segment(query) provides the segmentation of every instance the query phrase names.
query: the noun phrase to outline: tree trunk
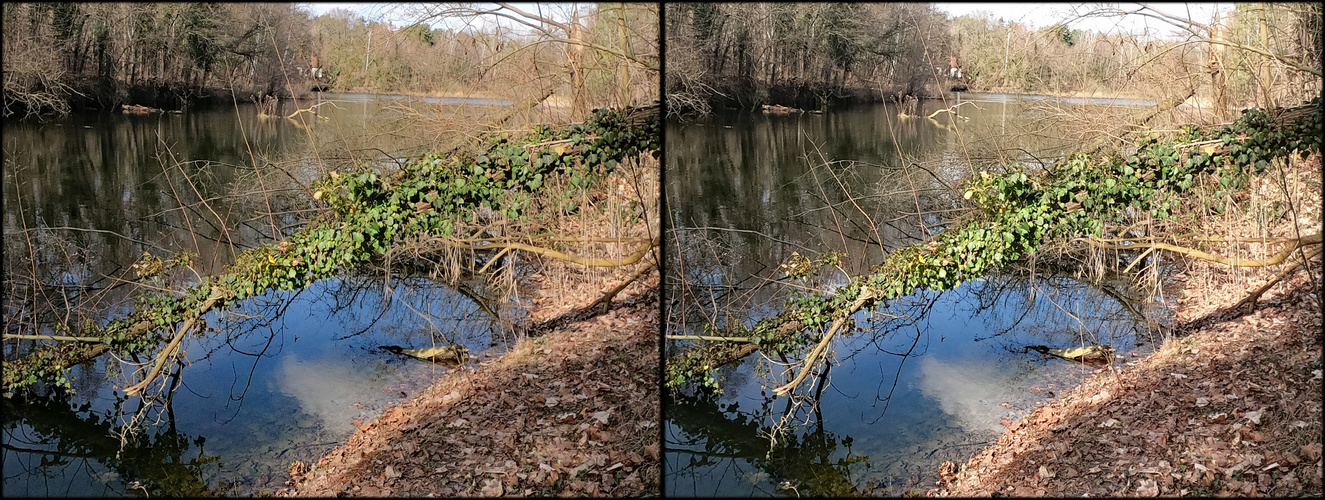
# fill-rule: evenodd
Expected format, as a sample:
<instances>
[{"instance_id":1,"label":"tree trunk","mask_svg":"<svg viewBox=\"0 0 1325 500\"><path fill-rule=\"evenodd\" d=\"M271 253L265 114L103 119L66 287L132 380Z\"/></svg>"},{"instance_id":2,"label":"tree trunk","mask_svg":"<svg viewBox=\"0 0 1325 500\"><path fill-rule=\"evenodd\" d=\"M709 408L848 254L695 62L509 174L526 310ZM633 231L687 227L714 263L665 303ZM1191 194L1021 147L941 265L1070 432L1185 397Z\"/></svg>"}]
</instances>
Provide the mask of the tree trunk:
<instances>
[{"instance_id":1,"label":"tree trunk","mask_svg":"<svg viewBox=\"0 0 1325 500\"><path fill-rule=\"evenodd\" d=\"M1216 116L1220 122L1228 121L1227 112L1228 104L1226 78L1224 71L1223 59L1225 52L1225 46L1221 44L1209 44L1209 70L1211 77L1214 100L1213 105ZM1223 35L1223 31L1219 17L1217 12L1211 31L1211 39L1220 39Z\"/></svg>"},{"instance_id":2,"label":"tree trunk","mask_svg":"<svg viewBox=\"0 0 1325 500\"><path fill-rule=\"evenodd\" d=\"M1260 74L1259 83L1261 87L1264 101L1264 106L1266 109L1275 107L1275 102L1272 93L1271 59L1268 57L1263 57L1260 67ZM1268 3L1262 3L1259 18L1259 28L1262 42L1262 46L1265 50L1270 51L1269 32L1267 18L1269 10L1272 6Z\"/></svg>"},{"instance_id":3,"label":"tree trunk","mask_svg":"<svg viewBox=\"0 0 1325 500\"><path fill-rule=\"evenodd\" d=\"M573 103L573 111L577 117L588 116L589 108L585 77L581 58L583 54L583 47L577 43L582 39L583 35L578 11L573 17L568 35L573 42L567 46L567 56L572 79Z\"/></svg>"},{"instance_id":4,"label":"tree trunk","mask_svg":"<svg viewBox=\"0 0 1325 500\"><path fill-rule=\"evenodd\" d=\"M630 80L629 61L622 57L618 62L618 106L623 108L630 105ZM618 31L621 47L621 51L626 54L631 55L632 53L627 35L626 24L626 4L623 2L619 4L618 17Z\"/></svg>"}]
</instances>

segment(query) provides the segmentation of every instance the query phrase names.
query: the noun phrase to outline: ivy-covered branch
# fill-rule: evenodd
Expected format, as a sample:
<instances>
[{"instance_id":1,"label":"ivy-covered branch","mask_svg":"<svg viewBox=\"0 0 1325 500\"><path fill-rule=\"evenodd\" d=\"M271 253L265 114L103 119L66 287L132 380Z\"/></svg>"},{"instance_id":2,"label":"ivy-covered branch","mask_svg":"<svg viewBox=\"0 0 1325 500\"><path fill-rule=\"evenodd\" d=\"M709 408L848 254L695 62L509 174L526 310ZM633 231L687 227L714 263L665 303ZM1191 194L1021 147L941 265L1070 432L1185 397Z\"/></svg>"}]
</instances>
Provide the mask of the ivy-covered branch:
<instances>
[{"instance_id":1,"label":"ivy-covered branch","mask_svg":"<svg viewBox=\"0 0 1325 500\"><path fill-rule=\"evenodd\" d=\"M38 346L22 358L4 363L3 388L7 395L45 379L69 391L66 369L109 351L145 352L168 340L158 332L179 326L166 348L159 352L152 372L132 389L143 390L173 355L182 336L208 311L272 290L295 290L378 258L395 246L434 238L451 239L458 226L472 219L476 212L491 211L513 219L525 218L532 194L552 178L566 179L573 190L588 190L625 160L645 153L657 156L659 147L658 109L656 105L624 110L598 109L587 122L556 129L538 128L524 138L497 137L477 151L455 151L446 155L431 153L409 163L396 175L383 176L366 164L349 173L334 172L314 183L314 197L331 209L282 241L262 245L241 254L220 275L206 276L199 285L182 294L151 294L139 298L133 313L102 326L84 324L71 336L104 339L100 344L59 344ZM640 243L640 256L655 244L648 238ZM541 250L528 245L505 243L513 249Z\"/></svg>"},{"instance_id":2,"label":"ivy-covered branch","mask_svg":"<svg viewBox=\"0 0 1325 500\"><path fill-rule=\"evenodd\" d=\"M1206 130L1188 127L1171 140L1144 139L1133 154L1075 154L1032 176L1022 171L1019 165L1011 165L1003 172L983 172L968 181L962 195L977 208L975 216L923 242L893 252L869 274L853 277L848 285L831 294L797 294L788 299L781 313L748 326L706 327L708 336L752 338L754 345L704 341L667 360L666 383L674 387L693 380L716 388L714 369L760 350L784 353L802 349L816 340L813 333L825 325L846 320L857 311L921 290L945 291L999 268L1020 262L1049 242L1104 237L1107 227L1146 213L1159 220L1171 219L1184 194L1200 181L1216 186L1217 195L1243 188L1253 174L1263 172L1272 159L1320 151L1321 135L1320 97L1300 107L1270 111L1248 110L1238 122ZM798 380L811 369L816 356L812 353ZM1313 243L1315 236L1301 240L1296 245ZM1222 204L1210 208L1222 212Z\"/></svg>"}]
</instances>

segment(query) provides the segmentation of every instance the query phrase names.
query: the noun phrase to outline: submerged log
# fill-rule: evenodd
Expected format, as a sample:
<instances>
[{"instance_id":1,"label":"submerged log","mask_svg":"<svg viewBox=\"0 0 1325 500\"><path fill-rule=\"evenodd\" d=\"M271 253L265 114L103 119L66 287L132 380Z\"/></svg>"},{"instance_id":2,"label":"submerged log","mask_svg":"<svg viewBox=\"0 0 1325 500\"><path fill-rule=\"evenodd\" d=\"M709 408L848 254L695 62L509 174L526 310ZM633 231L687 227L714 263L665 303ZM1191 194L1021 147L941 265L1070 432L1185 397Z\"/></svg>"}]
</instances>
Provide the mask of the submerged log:
<instances>
[{"instance_id":1,"label":"submerged log","mask_svg":"<svg viewBox=\"0 0 1325 500\"><path fill-rule=\"evenodd\" d=\"M458 345L437 347L421 348L405 348L400 346L390 345L388 346L379 346L380 349L434 363L453 364L459 364L464 362L468 357L468 350L463 346Z\"/></svg>"},{"instance_id":2,"label":"submerged log","mask_svg":"<svg viewBox=\"0 0 1325 500\"><path fill-rule=\"evenodd\" d=\"M1091 364L1106 364L1112 361L1115 350L1109 345L1098 345L1068 348L1053 348L1042 345L1027 345L1026 349L1072 361Z\"/></svg>"},{"instance_id":3,"label":"submerged log","mask_svg":"<svg viewBox=\"0 0 1325 500\"><path fill-rule=\"evenodd\" d=\"M766 104L762 106L762 111L766 114L772 114L781 115L795 113L804 113L802 109L779 105L770 105Z\"/></svg>"},{"instance_id":4,"label":"submerged log","mask_svg":"<svg viewBox=\"0 0 1325 500\"><path fill-rule=\"evenodd\" d=\"M123 104L122 109L123 113L130 114L139 114L162 113L162 109L155 108L133 104L135 105Z\"/></svg>"}]
</instances>

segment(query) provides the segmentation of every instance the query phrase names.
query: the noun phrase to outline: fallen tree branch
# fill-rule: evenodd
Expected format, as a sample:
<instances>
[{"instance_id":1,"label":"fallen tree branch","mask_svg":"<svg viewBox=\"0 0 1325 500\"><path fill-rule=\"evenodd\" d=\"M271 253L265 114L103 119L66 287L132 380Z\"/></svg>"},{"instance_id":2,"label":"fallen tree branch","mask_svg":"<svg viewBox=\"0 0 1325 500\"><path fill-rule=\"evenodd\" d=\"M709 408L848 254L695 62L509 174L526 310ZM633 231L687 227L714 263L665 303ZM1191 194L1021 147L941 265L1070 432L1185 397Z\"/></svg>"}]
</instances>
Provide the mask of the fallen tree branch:
<instances>
[{"instance_id":1,"label":"fallen tree branch","mask_svg":"<svg viewBox=\"0 0 1325 500\"><path fill-rule=\"evenodd\" d=\"M197 309L191 312L190 318L182 324L169 344L156 356L156 360L152 368L146 376L138 383L125 389L125 395L133 396L142 391L160 375L168 360L175 354L187 332L193 329L203 314L210 310L212 306L228 294L221 288L217 287L203 304Z\"/></svg>"},{"instance_id":2,"label":"fallen tree branch","mask_svg":"<svg viewBox=\"0 0 1325 500\"><path fill-rule=\"evenodd\" d=\"M656 268L656 263L651 263L650 265L644 266L637 270L623 282L588 306L588 308L593 308L601 305L604 313L608 306L614 297L632 283L636 281L649 272Z\"/></svg>"},{"instance_id":3,"label":"fallen tree branch","mask_svg":"<svg viewBox=\"0 0 1325 500\"><path fill-rule=\"evenodd\" d=\"M862 290L856 301L833 322L825 336L804 360L801 372L790 382L773 390L777 396L785 396L807 378L819 356L823 354L836 334L846 322L848 318L862 307L865 303L874 298L874 294L867 288Z\"/></svg>"},{"instance_id":4,"label":"fallen tree branch","mask_svg":"<svg viewBox=\"0 0 1325 500\"><path fill-rule=\"evenodd\" d=\"M1254 311L1256 300L1263 294L1275 285L1293 273L1299 268L1321 253L1321 249L1317 249L1301 260L1281 271L1268 282L1252 293L1242 299L1237 303L1227 309L1231 311L1236 310L1245 304L1249 306L1248 313Z\"/></svg>"},{"instance_id":5,"label":"fallen tree branch","mask_svg":"<svg viewBox=\"0 0 1325 500\"><path fill-rule=\"evenodd\" d=\"M748 343L755 342L751 337L733 337L715 336L693 335L666 335L665 340L697 340L723 342Z\"/></svg>"},{"instance_id":6,"label":"fallen tree branch","mask_svg":"<svg viewBox=\"0 0 1325 500\"><path fill-rule=\"evenodd\" d=\"M1190 248L1157 242L1134 242L1130 245L1116 245L1105 242L1121 240L1104 240L1096 238L1075 238L1071 241L1082 241L1098 248L1122 250L1154 249L1165 250L1204 260L1237 267L1265 267L1279 264L1289 257L1293 251L1301 247L1322 244L1322 234L1315 234L1298 239L1288 240L1289 246L1265 260L1245 259L1232 259Z\"/></svg>"},{"instance_id":7,"label":"fallen tree branch","mask_svg":"<svg viewBox=\"0 0 1325 500\"><path fill-rule=\"evenodd\" d=\"M533 108L546 100L553 95L553 90L548 89L542 97L527 99L510 107L506 114L505 114L494 122L490 127L498 127L502 126L512 118L520 113Z\"/></svg>"},{"instance_id":8,"label":"fallen tree branch","mask_svg":"<svg viewBox=\"0 0 1325 500\"><path fill-rule=\"evenodd\" d=\"M316 114L316 109L321 106L327 104L332 104L334 101L324 101L324 102L316 104L307 108L303 108L297 109L293 112L285 117L287 119L292 119L298 115L306 112Z\"/></svg>"},{"instance_id":9,"label":"fallen tree branch","mask_svg":"<svg viewBox=\"0 0 1325 500\"><path fill-rule=\"evenodd\" d=\"M71 342L106 343L105 339L98 337L86 337L64 336L39 335L4 334L2 340L49 340Z\"/></svg>"},{"instance_id":10,"label":"fallen tree branch","mask_svg":"<svg viewBox=\"0 0 1325 500\"><path fill-rule=\"evenodd\" d=\"M634 264L647 255L652 248L660 243L659 238L647 239L643 238L623 239L616 239L615 242L624 243L632 242L642 244L639 250L618 259L604 258L587 258L550 249L516 242L493 240L477 240L434 237L425 240L421 243L438 243L455 248L474 250L484 250L505 249L522 250L547 257L592 267L616 267Z\"/></svg>"},{"instance_id":11,"label":"fallen tree branch","mask_svg":"<svg viewBox=\"0 0 1325 500\"><path fill-rule=\"evenodd\" d=\"M965 104L975 104L971 101L963 101L947 108L939 109L928 115L927 118L933 120L939 113L946 112L953 116L969 120L969 118L963 117L956 115L956 110L960 105Z\"/></svg>"},{"instance_id":12,"label":"fallen tree branch","mask_svg":"<svg viewBox=\"0 0 1325 500\"><path fill-rule=\"evenodd\" d=\"M1120 138L1128 133L1142 129L1155 117L1180 105L1196 93L1194 86L1183 93L1174 94L1167 99L1151 108L1147 114L1134 122L1127 124L1126 129L1117 137L1107 134L1099 139L1083 150L1096 155L1110 142Z\"/></svg>"}]
</instances>

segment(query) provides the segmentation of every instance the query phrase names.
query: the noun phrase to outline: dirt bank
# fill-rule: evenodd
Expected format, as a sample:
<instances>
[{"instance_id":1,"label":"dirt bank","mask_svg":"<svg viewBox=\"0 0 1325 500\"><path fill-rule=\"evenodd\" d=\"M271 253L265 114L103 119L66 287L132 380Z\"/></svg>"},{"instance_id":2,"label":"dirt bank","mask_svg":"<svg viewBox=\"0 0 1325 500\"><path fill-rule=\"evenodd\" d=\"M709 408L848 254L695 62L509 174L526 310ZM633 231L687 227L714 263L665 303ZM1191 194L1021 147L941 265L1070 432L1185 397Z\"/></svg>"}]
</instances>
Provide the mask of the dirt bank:
<instances>
[{"instance_id":1,"label":"dirt bank","mask_svg":"<svg viewBox=\"0 0 1325 500\"><path fill-rule=\"evenodd\" d=\"M520 341L509 353L475 370L460 372L439 381L412 401L387 411L375 421L362 425L346 444L328 453L310 470L301 463L292 464L290 488L278 492L278 496L494 496L509 495L638 496L659 494L659 323L658 275L655 269L617 295L606 314L593 315L581 309L631 275L635 268L614 271L592 287L587 280L532 279L526 291L536 305L531 314L535 323L551 320L561 325L545 335Z\"/></svg>"},{"instance_id":2,"label":"dirt bank","mask_svg":"<svg viewBox=\"0 0 1325 500\"><path fill-rule=\"evenodd\" d=\"M1129 363L1117 372L1102 371L1075 390L1010 426L1000 439L959 468L948 462L940 469L941 481L929 496L1162 496L1319 496L1322 492L1322 409L1320 259L1311 266L1312 278L1304 270L1271 289L1259 302L1255 312L1224 310L1257 287L1236 285L1214 286L1206 279L1181 280L1182 291L1177 310L1177 334L1147 358Z\"/></svg>"}]
</instances>

